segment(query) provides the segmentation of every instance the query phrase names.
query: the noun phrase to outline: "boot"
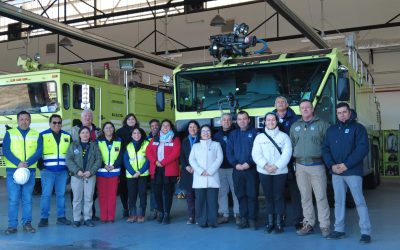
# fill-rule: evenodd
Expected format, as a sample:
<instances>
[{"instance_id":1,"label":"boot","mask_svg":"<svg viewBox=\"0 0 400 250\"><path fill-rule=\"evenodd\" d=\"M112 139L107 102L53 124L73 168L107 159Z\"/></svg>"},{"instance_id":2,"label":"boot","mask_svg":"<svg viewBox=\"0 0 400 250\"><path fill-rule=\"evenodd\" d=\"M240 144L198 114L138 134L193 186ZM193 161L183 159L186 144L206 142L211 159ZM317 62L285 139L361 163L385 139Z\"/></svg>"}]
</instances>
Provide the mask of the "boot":
<instances>
[{"instance_id":1,"label":"boot","mask_svg":"<svg viewBox=\"0 0 400 250\"><path fill-rule=\"evenodd\" d=\"M242 229L247 228L249 227L248 220L245 218L241 218L240 224L238 225L238 229Z\"/></svg>"},{"instance_id":2,"label":"boot","mask_svg":"<svg viewBox=\"0 0 400 250\"><path fill-rule=\"evenodd\" d=\"M170 224L170 220L169 213L164 213L163 220L162 219L162 224Z\"/></svg>"},{"instance_id":3,"label":"boot","mask_svg":"<svg viewBox=\"0 0 400 250\"><path fill-rule=\"evenodd\" d=\"M269 234L273 231L274 227L274 218L273 214L268 214L267 217L267 221L265 229L265 233L266 232Z\"/></svg>"},{"instance_id":4,"label":"boot","mask_svg":"<svg viewBox=\"0 0 400 250\"><path fill-rule=\"evenodd\" d=\"M278 213L277 217L275 229L275 233L280 234L278 233L283 233L284 231L283 220L282 215L279 215Z\"/></svg>"},{"instance_id":5,"label":"boot","mask_svg":"<svg viewBox=\"0 0 400 250\"><path fill-rule=\"evenodd\" d=\"M286 214L281 215L282 219L281 218L281 223L282 227L286 227L286 222L287 218Z\"/></svg>"},{"instance_id":6,"label":"boot","mask_svg":"<svg viewBox=\"0 0 400 250\"><path fill-rule=\"evenodd\" d=\"M164 217L164 213L159 211L158 210L157 217L157 222L161 224L163 221Z\"/></svg>"}]
</instances>

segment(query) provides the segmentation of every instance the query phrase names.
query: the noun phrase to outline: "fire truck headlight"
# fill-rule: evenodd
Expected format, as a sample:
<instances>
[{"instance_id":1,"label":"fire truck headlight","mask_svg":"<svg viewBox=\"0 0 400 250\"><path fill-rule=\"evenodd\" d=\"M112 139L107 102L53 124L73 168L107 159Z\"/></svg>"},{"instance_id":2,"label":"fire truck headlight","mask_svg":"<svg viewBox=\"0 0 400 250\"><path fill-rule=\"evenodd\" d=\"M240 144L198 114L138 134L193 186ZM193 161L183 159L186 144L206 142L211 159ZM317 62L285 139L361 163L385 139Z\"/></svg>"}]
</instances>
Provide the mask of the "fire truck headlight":
<instances>
[{"instance_id":1,"label":"fire truck headlight","mask_svg":"<svg viewBox=\"0 0 400 250\"><path fill-rule=\"evenodd\" d=\"M168 74L164 74L162 78L163 83L167 85L171 83L171 76Z\"/></svg>"}]
</instances>

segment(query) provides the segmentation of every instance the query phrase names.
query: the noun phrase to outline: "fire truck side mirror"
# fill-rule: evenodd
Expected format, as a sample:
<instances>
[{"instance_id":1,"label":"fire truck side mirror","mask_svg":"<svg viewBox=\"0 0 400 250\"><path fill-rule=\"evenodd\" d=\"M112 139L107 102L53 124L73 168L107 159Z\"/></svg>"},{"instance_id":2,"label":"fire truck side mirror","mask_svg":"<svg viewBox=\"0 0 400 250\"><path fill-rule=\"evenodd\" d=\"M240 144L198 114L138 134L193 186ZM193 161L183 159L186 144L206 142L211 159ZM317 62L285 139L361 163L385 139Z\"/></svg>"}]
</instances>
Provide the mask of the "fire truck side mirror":
<instances>
[{"instance_id":1,"label":"fire truck side mirror","mask_svg":"<svg viewBox=\"0 0 400 250\"><path fill-rule=\"evenodd\" d=\"M157 112L163 112L165 109L165 96L164 92L163 92L159 90L157 90L156 95L156 106Z\"/></svg>"},{"instance_id":2,"label":"fire truck side mirror","mask_svg":"<svg viewBox=\"0 0 400 250\"><path fill-rule=\"evenodd\" d=\"M350 88L349 79L346 77L338 77L337 88L337 99L340 101L349 101L350 97Z\"/></svg>"},{"instance_id":3,"label":"fire truck side mirror","mask_svg":"<svg viewBox=\"0 0 400 250\"><path fill-rule=\"evenodd\" d=\"M349 79L348 68L345 66L344 65L340 65L338 68L337 77L338 78L337 83L337 99L340 101L349 101L350 97L350 84Z\"/></svg>"}]
</instances>

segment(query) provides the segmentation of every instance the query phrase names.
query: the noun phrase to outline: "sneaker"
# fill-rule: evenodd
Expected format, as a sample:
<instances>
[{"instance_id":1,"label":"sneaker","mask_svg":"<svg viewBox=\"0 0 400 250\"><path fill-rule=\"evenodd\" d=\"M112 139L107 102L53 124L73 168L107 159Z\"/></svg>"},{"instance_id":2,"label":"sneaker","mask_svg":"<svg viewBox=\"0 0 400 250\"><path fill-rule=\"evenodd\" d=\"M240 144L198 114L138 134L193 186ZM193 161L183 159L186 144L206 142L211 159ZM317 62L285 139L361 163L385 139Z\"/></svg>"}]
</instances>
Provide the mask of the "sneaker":
<instances>
[{"instance_id":1,"label":"sneaker","mask_svg":"<svg viewBox=\"0 0 400 250\"><path fill-rule=\"evenodd\" d=\"M190 217L189 217L186 224L189 225L195 224L194 218Z\"/></svg>"},{"instance_id":2,"label":"sneaker","mask_svg":"<svg viewBox=\"0 0 400 250\"><path fill-rule=\"evenodd\" d=\"M32 227L31 222L27 222L24 226L23 224L23 230L24 232L35 233L36 231L36 229Z\"/></svg>"},{"instance_id":3,"label":"sneaker","mask_svg":"<svg viewBox=\"0 0 400 250\"><path fill-rule=\"evenodd\" d=\"M74 221L72 225L74 228L80 227L81 223L80 221Z\"/></svg>"},{"instance_id":4,"label":"sneaker","mask_svg":"<svg viewBox=\"0 0 400 250\"><path fill-rule=\"evenodd\" d=\"M57 217L57 221L56 224L59 225L71 225L71 221L67 219L65 218L67 217L59 217L58 219Z\"/></svg>"},{"instance_id":5,"label":"sneaker","mask_svg":"<svg viewBox=\"0 0 400 250\"><path fill-rule=\"evenodd\" d=\"M6 235L9 235L17 233L17 228L8 227L4 232Z\"/></svg>"},{"instance_id":6,"label":"sneaker","mask_svg":"<svg viewBox=\"0 0 400 250\"><path fill-rule=\"evenodd\" d=\"M127 220L128 223L132 223L137 222L137 216L129 216Z\"/></svg>"},{"instance_id":7,"label":"sneaker","mask_svg":"<svg viewBox=\"0 0 400 250\"><path fill-rule=\"evenodd\" d=\"M326 238L331 240L332 239L341 239L345 237L345 233L343 232L334 231L330 233Z\"/></svg>"},{"instance_id":8,"label":"sneaker","mask_svg":"<svg viewBox=\"0 0 400 250\"><path fill-rule=\"evenodd\" d=\"M235 217L235 221L236 225L239 225L241 222L241 218L239 214L235 214L234 217Z\"/></svg>"},{"instance_id":9,"label":"sneaker","mask_svg":"<svg viewBox=\"0 0 400 250\"><path fill-rule=\"evenodd\" d=\"M362 234L359 242L363 244L367 244L371 242L371 237L370 235Z\"/></svg>"},{"instance_id":10,"label":"sneaker","mask_svg":"<svg viewBox=\"0 0 400 250\"><path fill-rule=\"evenodd\" d=\"M325 238L329 235L330 235L330 229L328 228L321 228L323 227L320 228L322 236Z\"/></svg>"},{"instance_id":11,"label":"sneaker","mask_svg":"<svg viewBox=\"0 0 400 250\"><path fill-rule=\"evenodd\" d=\"M38 227L47 227L48 225L48 219L44 218L42 218L38 224Z\"/></svg>"},{"instance_id":12,"label":"sneaker","mask_svg":"<svg viewBox=\"0 0 400 250\"><path fill-rule=\"evenodd\" d=\"M220 224L228 223L229 221L229 217L221 216L217 219L217 223Z\"/></svg>"},{"instance_id":13,"label":"sneaker","mask_svg":"<svg viewBox=\"0 0 400 250\"><path fill-rule=\"evenodd\" d=\"M88 219L90 220L85 220L84 223L84 225L90 227L94 227L95 226L92 220Z\"/></svg>"},{"instance_id":14,"label":"sneaker","mask_svg":"<svg viewBox=\"0 0 400 250\"><path fill-rule=\"evenodd\" d=\"M145 217L143 216L138 216L137 218L137 222L140 223L144 223L145 219Z\"/></svg>"},{"instance_id":15,"label":"sneaker","mask_svg":"<svg viewBox=\"0 0 400 250\"><path fill-rule=\"evenodd\" d=\"M302 228L296 231L297 235L302 236L309 234L312 234L314 231L312 226L308 224L305 224Z\"/></svg>"},{"instance_id":16,"label":"sneaker","mask_svg":"<svg viewBox=\"0 0 400 250\"><path fill-rule=\"evenodd\" d=\"M178 199L185 199L186 197L185 193L182 191L181 191L176 195Z\"/></svg>"}]
</instances>

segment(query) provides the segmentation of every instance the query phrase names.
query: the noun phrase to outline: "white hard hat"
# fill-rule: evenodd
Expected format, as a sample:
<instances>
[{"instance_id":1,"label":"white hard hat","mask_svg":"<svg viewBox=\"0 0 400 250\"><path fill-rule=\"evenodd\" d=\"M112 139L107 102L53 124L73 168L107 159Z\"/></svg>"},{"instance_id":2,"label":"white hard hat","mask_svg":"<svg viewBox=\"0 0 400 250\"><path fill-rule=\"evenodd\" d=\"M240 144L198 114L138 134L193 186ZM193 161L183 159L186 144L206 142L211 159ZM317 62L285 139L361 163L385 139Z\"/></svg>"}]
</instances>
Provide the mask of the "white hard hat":
<instances>
[{"instance_id":1,"label":"white hard hat","mask_svg":"<svg viewBox=\"0 0 400 250\"><path fill-rule=\"evenodd\" d=\"M15 183L21 185L23 185L27 183L30 177L30 173L29 169L25 168L16 168L18 169L14 172L13 177Z\"/></svg>"}]
</instances>

